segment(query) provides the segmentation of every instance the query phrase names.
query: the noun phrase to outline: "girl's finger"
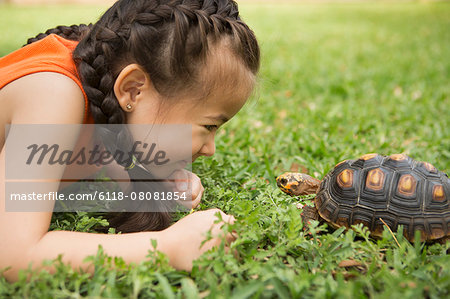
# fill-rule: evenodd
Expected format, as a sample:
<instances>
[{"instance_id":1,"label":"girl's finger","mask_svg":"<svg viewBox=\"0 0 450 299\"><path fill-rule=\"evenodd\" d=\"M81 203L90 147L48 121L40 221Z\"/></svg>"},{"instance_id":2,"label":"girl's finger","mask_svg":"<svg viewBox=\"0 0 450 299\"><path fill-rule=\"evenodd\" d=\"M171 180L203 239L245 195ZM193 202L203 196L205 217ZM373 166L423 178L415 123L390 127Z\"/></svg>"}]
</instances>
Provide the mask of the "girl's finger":
<instances>
[{"instance_id":1,"label":"girl's finger","mask_svg":"<svg viewBox=\"0 0 450 299\"><path fill-rule=\"evenodd\" d=\"M199 204L203 195L204 191L204 188L202 187L199 193L195 199L193 200L191 204L192 204L192 208L196 208Z\"/></svg>"},{"instance_id":2,"label":"girl's finger","mask_svg":"<svg viewBox=\"0 0 450 299\"><path fill-rule=\"evenodd\" d=\"M232 215L226 215L228 216L228 220L227 218L226 223L230 224L234 224L234 223L236 220L234 216Z\"/></svg>"},{"instance_id":3,"label":"girl's finger","mask_svg":"<svg viewBox=\"0 0 450 299\"><path fill-rule=\"evenodd\" d=\"M174 174L175 182L176 184L176 188L180 191L187 191L188 187L188 183L189 179L187 174L185 171L181 170L177 170Z\"/></svg>"},{"instance_id":4,"label":"girl's finger","mask_svg":"<svg viewBox=\"0 0 450 299\"><path fill-rule=\"evenodd\" d=\"M228 233L225 238L227 246L228 245L229 245L237 239L238 238L234 235L230 233Z\"/></svg>"},{"instance_id":5,"label":"girl's finger","mask_svg":"<svg viewBox=\"0 0 450 299\"><path fill-rule=\"evenodd\" d=\"M227 233L226 237L225 235L226 243L226 244L230 244L237 239L237 234L236 234L232 232L231 233ZM226 219L226 217L223 218L225 222L226 223L230 225L234 224L235 220L236 221L235 217L231 215L227 215L228 217L228 219Z\"/></svg>"}]
</instances>

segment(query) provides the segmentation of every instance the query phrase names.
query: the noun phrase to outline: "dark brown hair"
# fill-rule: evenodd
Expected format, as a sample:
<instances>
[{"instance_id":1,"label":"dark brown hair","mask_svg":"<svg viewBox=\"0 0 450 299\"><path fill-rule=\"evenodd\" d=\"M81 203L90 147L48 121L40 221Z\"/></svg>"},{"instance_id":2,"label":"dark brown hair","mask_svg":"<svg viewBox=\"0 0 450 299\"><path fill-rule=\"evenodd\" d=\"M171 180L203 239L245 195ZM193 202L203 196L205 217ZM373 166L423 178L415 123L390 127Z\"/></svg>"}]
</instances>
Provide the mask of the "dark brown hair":
<instances>
[{"instance_id":1,"label":"dark brown hair","mask_svg":"<svg viewBox=\"0 0 450 299\"><path fill-rule=\"evenodd\" d=\"M131 63L137 63L147 72L155 88L161 95L169 97L195 89L199 84L200 68L205 65L207 56L211 48L226 38L230 53L249 71L254 75L258 72L260 61L259 47L253 31L240 19L237 5L233 0L119 0L93 25L59 26L29 40L28 44L53 33L68 39L80 41L72 55L90 104L90 110L96 124L122 124L126 122L125 115L116 98L113 89L115 81L123 67ZM170 225L171 217L167 211L156 212L116 213L109 223L119 231L128 232L163 229ZM126 149L133 142L129 132L123 129L102 132L114 141L104 145L111 153L116 148ZM131 181L135 184L134 188L145 188L145 183L132 181L136 177L151 176L151 173L142 173L142 169L135 167L129 173ZM128 162L122 165L127 166Z\"/></svg>"}]
</instances>

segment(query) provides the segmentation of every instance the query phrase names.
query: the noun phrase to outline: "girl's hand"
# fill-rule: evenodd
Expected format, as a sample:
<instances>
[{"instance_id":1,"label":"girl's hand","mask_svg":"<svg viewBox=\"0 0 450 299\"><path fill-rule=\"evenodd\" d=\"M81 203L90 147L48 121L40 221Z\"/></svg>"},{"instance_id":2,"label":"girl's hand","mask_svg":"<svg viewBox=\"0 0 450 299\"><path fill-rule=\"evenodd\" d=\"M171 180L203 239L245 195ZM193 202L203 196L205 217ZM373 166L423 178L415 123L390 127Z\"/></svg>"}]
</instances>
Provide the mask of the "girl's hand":
<instances>
[{"instance_id":1,"label":"girl's hand","mask_svg":"<svg viewBox=\"0 0 450 299\"><path fill-rule=\"evenodd\" d=\"M204 191L204 186L203 188L200 178L196 174L184 169L175 171L170 179L175 180L175 186L173 187L174 191L182 192L186 192L186 201L181 200L180 203L190 209L196 208L199 204Z\"/></svg>"},{"instance_id":2,"label":"girl's hand","mask_svg":"<svg viewBox=\"0 0 450 299\"><path fill-rule=\"evenodd\" d=\"M232 216L226 214L217 208L204 211L199 211L186 216L164 231L164 237L162 246L166 247L164 251L169 255L169 263L177 269L182 270L191 271L192 267L192 262L205 252L216 246L220 245L225 232L221 228L226 223L232 224L236 219ZM226 244L229 244L237 238L228 232L225 236ZM208 231L211 231L211 239L202 244L206 237ZM222 221L218 221L217 213L221 213Z\"/></svg>"}]
</instances>

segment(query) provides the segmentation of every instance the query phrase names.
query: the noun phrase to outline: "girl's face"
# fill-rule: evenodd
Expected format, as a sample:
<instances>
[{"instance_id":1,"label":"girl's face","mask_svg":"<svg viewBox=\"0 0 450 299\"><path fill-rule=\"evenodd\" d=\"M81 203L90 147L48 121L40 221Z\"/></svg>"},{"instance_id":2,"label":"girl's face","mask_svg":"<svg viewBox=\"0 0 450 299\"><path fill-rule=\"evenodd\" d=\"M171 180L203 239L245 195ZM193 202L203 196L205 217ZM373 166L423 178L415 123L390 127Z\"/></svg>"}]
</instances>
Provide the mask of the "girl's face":
<instances>
[{"instance_id":1,"label":"girl's face","mask_svg":"<svg viewBox=\"0 0 450 299\"><path fill-rule=\"evenodd\" d=\"M171 162L158 169L156 177L167 177L177 169L184 168L186 164L194 161L201 156L212 156L215 152L215 136L217 129L234 116L243 106L251 94L254 84L254 77L249 71L245 70L235 62L234 66L230 63L226 67L212 64L205 68L204 76L207 77L205 84L209 89L202 88L203 92L194 96L193 94L167 99L163 99L154 88L149 80L141 78L141 84L138 89L134 91L134 98L130 97L124 102L120 97L120 92L116 92L119 102L127 113L127 124L179 124L191 126L191 137L187 138L180 137L180 132L163 131L166 139L167 135L173 136L165 144L164 151L169 153L168 157L172 157ZM135 140L144 140L148 143L155 139L162 140L158 137L149 137L148 133L132 131ZM189 155L183 146L189 138L191 143L191 149ZM131 111L127 111L126 106L129 102L133 107ZM154 165L149 168L155 174ZM230 72L224 75L224 69ZM133 74L138 77L143 75ZM215 72L218 68L221 72Z\"/></svg>"}]
</instances>

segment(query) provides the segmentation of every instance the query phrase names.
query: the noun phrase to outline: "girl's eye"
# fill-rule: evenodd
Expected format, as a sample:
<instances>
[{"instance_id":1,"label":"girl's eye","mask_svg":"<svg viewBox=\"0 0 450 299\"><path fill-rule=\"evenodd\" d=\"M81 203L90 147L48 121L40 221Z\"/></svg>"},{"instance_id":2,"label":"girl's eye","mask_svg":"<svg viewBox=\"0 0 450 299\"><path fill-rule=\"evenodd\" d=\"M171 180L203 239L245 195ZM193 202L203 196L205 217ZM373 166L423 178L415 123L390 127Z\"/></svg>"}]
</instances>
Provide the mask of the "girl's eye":
<instances>
[{"instance_id":1,"label":"girl's eye","mask_svg":"<svg viewBox=\"0 0 450 299\"><path fill-rule=\"evenodd\" d=\"M204 125L204 126L208 131L212 131L218 128L218 126L216 125Z\"/></svg>"}]
</instances>

